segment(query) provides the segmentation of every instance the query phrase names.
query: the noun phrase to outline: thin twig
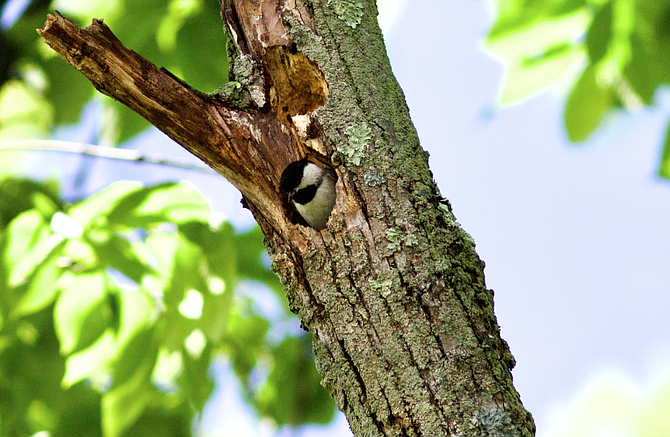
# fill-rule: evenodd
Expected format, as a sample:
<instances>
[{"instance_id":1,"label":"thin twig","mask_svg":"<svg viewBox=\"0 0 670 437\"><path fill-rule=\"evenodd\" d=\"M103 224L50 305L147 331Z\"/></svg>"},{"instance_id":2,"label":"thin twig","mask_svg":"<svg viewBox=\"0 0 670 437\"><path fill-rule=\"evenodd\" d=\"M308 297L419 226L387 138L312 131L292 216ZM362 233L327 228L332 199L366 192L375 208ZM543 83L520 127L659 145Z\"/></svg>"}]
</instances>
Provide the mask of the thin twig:
<instances>
[{"instance_id":1,"label":"thin twig","mask_svg":"<svg viewBox=\"0 0 670 437\"><path fill-rule=\"evenodd\" d=\"M214 170L204 165L196 164L190 161L172 156L149 153L143 153L137 150L133 150L91 145L83 143L77 143L53 140L0 140L0 152L7 151L52 151L78 154L139 163L147 163L180 168L208 173L216 173Z\"/></svg>"}]
</instances>

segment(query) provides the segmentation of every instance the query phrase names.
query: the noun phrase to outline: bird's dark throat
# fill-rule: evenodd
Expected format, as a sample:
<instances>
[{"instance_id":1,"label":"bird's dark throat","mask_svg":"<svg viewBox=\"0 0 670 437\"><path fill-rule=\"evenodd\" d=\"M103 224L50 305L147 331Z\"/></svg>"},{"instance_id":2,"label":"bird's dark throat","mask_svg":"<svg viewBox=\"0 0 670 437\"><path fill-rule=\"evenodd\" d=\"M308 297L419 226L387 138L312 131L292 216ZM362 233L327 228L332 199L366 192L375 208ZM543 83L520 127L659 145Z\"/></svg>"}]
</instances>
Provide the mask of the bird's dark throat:
<instances>
[{"instance_id":1,"label":"bird's dark throat","mask_svg":"<svg viewBox=\"0 0 670 437\"><path fill-rule=\"evenodd\" d=\"M310 186L306 187L296 191L291 199L298 204L305 204L311 201L314 197L318 188L315 184Z\"/></svg>"}]
</instances>

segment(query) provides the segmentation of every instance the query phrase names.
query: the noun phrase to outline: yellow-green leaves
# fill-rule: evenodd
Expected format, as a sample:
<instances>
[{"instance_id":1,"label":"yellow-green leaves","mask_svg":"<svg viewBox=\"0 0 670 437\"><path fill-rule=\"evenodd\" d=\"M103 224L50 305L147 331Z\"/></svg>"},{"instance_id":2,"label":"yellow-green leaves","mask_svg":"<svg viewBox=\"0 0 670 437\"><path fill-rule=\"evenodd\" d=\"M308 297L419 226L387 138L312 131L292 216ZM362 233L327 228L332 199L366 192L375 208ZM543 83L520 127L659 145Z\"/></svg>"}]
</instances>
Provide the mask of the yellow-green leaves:
<instances>
[{"instance_id":1,"label":"yellow-green leaves","mask_svg":"<svg viewBox=\"0 0 670 437\"><path fill-rule=\"evenodd\" d=\"M617 103L616 95L606 86L600 84L596 75L595 68L590 66L583 72L581 77L570 93L565 112L565 124L569 139L575 142L585 140L599 124L605 112Z\"/></svg>"},{"instance_id":2,"label":"yellow-green leaves","mask_svg":"<svg viewBox=\"0 0 670 437\"><path fill-rule=\"evenodd\" d=\"M146 226L147 224L164 222L179 223L194 221L207 222L211 213L208 201L199 194L192 184L185 182L180 184L166 183L137 191L126 197L112 210L107 218L112 223L133 227Z\"/></svg>"},{"instance_id":3,"label":"yellow-green leaves","mask_svg":"<svg viewBox=\"0 0 670 437\"><path fill-rule=\"evenodd\" d=\"M573 143L585 140L596 130L608 112L624 109L631 110L653 103L653 96L659 87L670 82L670 29L667 18L670 14L670 1L664 0L533 0L496 0L496 20L486 40L486 48L503 62L506 68L500 95L500 104L509 104L531 96L554 84L573 81L565 111L565 124L568 137ZM659 175L669 178L668 161L670 142L666 138L664 158L659 167Z\"/></svg>"},{"instance_id":4,"label":"yellow-green leaves","mask_svg":"<svg viewBox=\"0 0 670 437\"><path fill-rule=\"evenodd\" d=\"M226 354L254 409L279 424L297 424L309 421L323 422L331 419L334 409L314 367L307 338L282 328L290 320L282 288L269 268L259 229L236 235L230 223L211 225L209 203L188 183L167 183L145 188L135 183L117 183L74 205L64 205L50 188L34 183L13 180L0 183L0 380L9 381L0 400L0 435L18 435L27 426L32 434L45 430L54 435L120 437L133 435L188 436L193 415L202 410L214 387L209 365L216 353ZM240 282L248 289L254 281L254 298L238 291ZM71 412L88 425L72 426ZM30 405L23 405L27 392L37 400ZM38 373L41 380L39 386L30 386ZM32 416L24 417L21 412L32 409ZM271 317L263 311L273 306Z\"/></svg>"},{"instance_id":5,"label":"yellow-green leaves","mask_svg":"<svg viewBox=\"0 0 670 437\"><path fill-rule=\"evenodd\" d=\"M89 25L93 18L102 18L124 44L155 64L166 68L196 88L205 92L215 90L227 81L227 67L225 37L221 30L220 5L217 1L194 0L57 0L53 2L33 2L13 25L0 33L0 51L7 74L0 74L0 138L24 138L47 134L55 125L77 123L85 104L94 100L103 108L99 137L111 143L122 142L147 128L149 124L144 119L114 100L100 95L84 77L47 47L34 30L43 26L47 14L56 9L83 27Z\"/></svg>"},{"instance_id":6,"label":"yellow-green leaves","mask_svg":"<svg viewBox=\"0 0 670 437\"><path fill-rule=\"evenodd\" d=\"M133 372L118 385L115 380L111 389L102 396L102 428L104 437L119 437L137 421L151 403L159 399L159 393L152 384L151 377L155 364L157 353L150 343L133 367Z\"/></svg>"},{"instance_id":7,"label":"yellow-green leaves","mask_svg":"<svg viewBox=\"0 0 670 437\"><path fill-rule=\"evenodd\" d=\"M586 45L589 57L593 63L600 61L604 57L607 52L612 35L612 2L608 2L596 13L586 36Z\"/></svg>"},{"instance_id":8,"label":"yellow-green leaves","mask_svg":"<svg viewBox=\"0 0 670 437\"><path fill-rule=\"evenodd\" d=\"M661 160L659 167L659 175L668 179L670 179L670 125L669 123L666 129L667 134L663 148L663 152Z\"/></svg>"},{"instance_id":9,"label":"yellow-green leaves","mask_svg":"<svg viewBox=\"0 0 670 437\"><path fill-rule=\"evenodd\" d=\"M0 89L0 139L30 138L47 134L53 122L53 110L48 101L37 91L29 87L27 83L17 80L9 80Z\"/></svg>"},{"instance_id":10,"label":"yellow-green leaves","mask_svg":"<svg viewBox=\"0 0 670 437\"><path fill-rule=\"evenodd\" d=\"M106 188L70 208L67 214L83 226L88 227L92 226L98 217L102 217L106 221L106 215L110 213L116 206L120 202L129 195L136 192L142 188L139 182L121 181L112 184Z\"/></svg>"},{"instance_id":11,"label":"yellow-green leaves","mask_svg":"<svg viewBox=\"0 0 670 437\"><path fill-rule=\"evenodd\" d=\"M605 370L584 383L583 387L570 403L556 406L554 419L548 424L544 435L555 437L585 437L597 435L601 433L645 437L660 437L670 435L670 424L667 419L670 408L670 380L667 373L661 374L644 385L630 376Z\"/></svg>"},{"instance_id":12,"label":"yellow-green leaves","mask_svg":"<svg viewBox=\"0 0 670 437\"><path fill-rule=\"evenodd\" d=\"M531 96L549 86L565 73L575 69L584 58L584 51L580 41L590 17L586 8L581 7L555 15L551 15L527 22L517 23L509 28L499 28L494 34L493 30L486 41L486 48L506 65L505 77L499 98L501 105L510 104Z\"/></svg>"},{"instance_id":13,"label":"yellow-green leaves","mask_svg":"<svg viewBox=\"0 0 670 437\"><path fill-rule=\"evenodd\" d=\"M12 316L17 318L26 315L41 311L52 303L57 293L57 289L55 284L60 274L59 268L57 264L51 260L47 259L37 270L29 283L28 283L24 292L19 298L18 302L14 308Z\"/></svg>"},{"instance_id":14,"label":"yellow-green leaves","mask_svg":"<svg viewBox=\"0 0 670 437\"><path fill-rule=\"evenodd\" d=\"M60 342L62 355L67 355L90 344L101 335L110 322L104 319L111 317L111 312L106 301L105 275L102 271L88 274L77 274L69 273L59 277L58 284L60 295L54 309L55 330Z\"/></svg>"},{"instance_id":15,"label":"yellow-green leaves","mask_svg":"<svg viewBox=\"0 0 670 437\"><path fill-rule=\"evenodd\" d=\"M265 384L258 393L256 402L260 410L274 419L277 423L295 425L305 422L325 423L331 420L334 412L324 401L329 394L315 382L322 380L312 363L309 340L306 336L298 338L287 338L272 351L272 358L273 366Z\"/></svg>"},{"instance_id":16,"label":"yellow-green leaves","mask_svg":"<svg viewBox=\"0 0 670 437\"><path fill-rule=\"evenodd\" d=\"M34 209L22 213L11 222L7 230L8 244L4 257L5 264L9 273L9 286L16 287L26 282L35 271L63 241L63 237L50 231L48 223L38 210Z\"/></svg>"}]
</instances>

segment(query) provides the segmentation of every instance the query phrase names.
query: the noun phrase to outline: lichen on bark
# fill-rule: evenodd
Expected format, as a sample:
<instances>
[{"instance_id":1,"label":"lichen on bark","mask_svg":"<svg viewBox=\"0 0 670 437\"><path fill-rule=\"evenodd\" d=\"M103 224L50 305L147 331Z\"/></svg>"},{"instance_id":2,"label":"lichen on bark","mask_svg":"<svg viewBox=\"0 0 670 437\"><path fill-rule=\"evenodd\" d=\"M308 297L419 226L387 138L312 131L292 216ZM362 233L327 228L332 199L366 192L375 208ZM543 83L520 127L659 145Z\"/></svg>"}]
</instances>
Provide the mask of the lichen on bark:
<instances>
[{"instance_id":1,"label":"lichen on bark","mask_svg":"<svg viewBox=\"0 0 670 437\"><path fill-rule=\"evenodd\" d=\"M317 366L326 387L358 436L425 436L534 435L534 424L513 387L510 370L514 360L500 334L493 310L493 293L484 285L484 264L476 254L473 238L463 231L433 181L426 152L422 150L403 95L388 62L373 0L332 0L332 4L352 4L361 14L354 14L355 27L325 0L222 0L222 13L232 45L231 69L240 86L232 85L230 99L201 94L120 44L101 21L82 31L56 16L41 33L50 45L101 89L131 107L238 186L265 235L274 270L284 283L290 307L312 335ZM308 155L337 172L337 201L326 230L318 231L298 224L277 184L282 171L290 162ZM246 94L240 105L230 100Z\"/></svg>"}]
</instances>

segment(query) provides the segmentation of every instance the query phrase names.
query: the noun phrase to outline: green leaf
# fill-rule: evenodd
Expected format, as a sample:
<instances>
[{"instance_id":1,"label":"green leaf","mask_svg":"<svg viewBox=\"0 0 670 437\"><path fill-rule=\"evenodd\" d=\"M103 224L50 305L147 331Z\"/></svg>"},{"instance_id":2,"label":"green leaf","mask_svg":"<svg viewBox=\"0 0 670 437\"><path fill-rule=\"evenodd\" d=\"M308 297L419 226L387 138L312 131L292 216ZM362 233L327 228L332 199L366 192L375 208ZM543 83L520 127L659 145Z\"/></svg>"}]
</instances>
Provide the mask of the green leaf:
<instances>
[{"instance_id":1,"label":"green leaf","mask_svg":"<svg viewBox=\"0 0 670 437\"><path fill-rule=\"evenodd\" d=\"M29 282L26 290L14 308L13 313L14 317L19 317L40 311L52 303L56 296L58 291L55 285L57 280L60 276L61 270L56 263L57 257L52 256L40 266L35 273L35 274Z\"/></svg>"},{"instance_id":2,"label":"green leaf","mask_svg":"<svg viewBox=\"0 0 670 437\"><path fill-rule=\"evenodd\" d=\"M259 357L265 350L265 340L269 327L269 322L261 316L255 315L243 315L238 312L232 313L229 319L228 329L226 336L225 347L232 361L233 368L244 385L248 384L248 378L251 371L254 367Z\"/></svg>"},{"instance_id":3,"label":"green leaf","mask_svg":"<svg viewBox=\"0 0 670 437\"><path fill-rule=\"evenodd\" d=\"M233 288L237 275L237 256L238 250L235 246L235 239L231 224L224 224L219 230L213 230L209 225L199 222L189 222L179 227L180 232L201 249L207 261L208 271L206 278L206 288L207 292L203 293L204 301L203 311L198 324L210 341L219 342L226 328L228 313L232 304Z\"/></svg>"},{"instance_id":4,"label":"green leaf","mask_svg":"<svg viewBox=\"0 0 670 437\"><path fill-rule=\"evenodd\" d=\"M152 383L163 392L174 393L177 388L175 385L178 377L182 374L184 365L181 351L169 351L165 348L161 348L157 357L157 361L152 374Z\"/></svg>"},{"instance_id":5,"label":"green leaf","mask_svg":"<svg viewBox=\"0 0 670 437\"><path fill-rule=\"evenodd\" d=\"M148 407L143 414L128 430L124 435L129 436L154 437L183 437L192 435L193 413L192 409L182 404L176 407L172 403L164 402L161 404L154 404Z\"/></svg>"},{"instance_id":6,"label":"green leaf","mask_svg":"<svg viewBox=\"0 0 670 437\"><path fill-rule=\"evenodd\" d=\"M177 249L174 256L169 282L166 283L163 292L163 303L165 307L165 321L167 328L164 335L163 345L170 350L182 349L185 340L198 326L202 325L201 314L194 318L189 312L189 306L185 305L189 297L202 296L204 291L208 289L206 274L207 276L206 260L202 252L201 248L179 235ZM211 332L211 325L207 330Z\"/></svg>"},{"instance_id":7,"label":"green leaf","mask_svg":"<svg viewBox=\"0 0 670 437\"><path fill-rule=\"evenodd\" d=\"M208 339L214 342L219 343L226 330L229 312L232 306L232 287L225 285L225 281L222 280L224 289L221 294L215 294L210 291L204 294L203 310L198 325L203 331Z\"/></svg>"},{"instance_id":8,"label":"green leaf","mask_svg":"<svg viewBox=\"0 0 670 437\"><path fill-rule=\"evenodd\" d=\"M53 57L46 60L43 65L44 72L49 82L49 86L45 97L52 103L54 110L54 118L53 122L57 124L72 124L78 121L84 105L93 95L94 89L90 82L80 73L59 57Z\"/></svg>"},{"instance_id":9,"label":"green leaf","mask_svg":"<svg viewBox=\"0 0 670 437\"><path fill-rule=\"evenodd\" d=\"M52 3L53 7L63 14L68 16L72 20L76 20L80 26L85 26L89 25L92 17L104 17L105 23L117 20L119 15L124 12L123 4L123 0L57 0ZM144 3L141 0L137 3Z\"/></svg>"},{"instance_id":10,"label":"green leaf","mask_svg":"<svg viewBox=\"0 0 670 437\"><path fill-rule=\"evenodd\" d=\"M584 59L584 51L579 41L580 37L584 34L591 17L588 9L583 7L570 10L561 15L547 17L542 20L525 23L525 25L491 32L486 42L486 49L503 62L507 69L499 100L503 104L510 104L537 93L553 83L561 76L574 68Z\"/></svg>"},{"instance_id":11,"label":"green leaf","mask_svg":"<svg viewBox=\"0 0 670 437\"><path fill-rule=\"evenodd\" d=\"M511 33L535 23L547 20L570 13L587 5L587 0L565 0L558 2L554 0L535 0L531 1L523 0L493 0L496 12L496 20L490 32L491 35L496 36L500 34ZM588 1L588 3L593 3L593 1Z\"/></svg>"},{"instance_id":12,"label":"green leaf","mask_svg":"<svg viewBox=\"0 0 670 437\"><path fill-rule=\"evenodd\" d=\"M9 273L9 286L15 287L25 282L40 264L65 241L62 236L51 233L42 215L36 210L29 210L19 215L12 221L7 229L8 244L5 254L5 264Z\"/></svg>"},{"instance_id":13,"label":"green leaf","mask_svg":"<svg viewBox=\"0 0 670 437\"><path fill-rule=\"evenodd\" d=\"M36 191L31 194L31 200L36 209L41 213L43 217L48 218L52 217L55 213L59 211L62 207L57 201L50 196L45 193L41 191Z\"/></svg>"},{"instance_id":14,"label":"green leaf","mask_svg":"<svg viewBox=\"0 0 670 437\"><path fill-rule=\"evenodd\" d=\"M237 249L239 277L260 281L273 290L281 299L285 300L285 295L283 287L276 274L269 270L264 263L264 258L266 253L263 241L264 236L258 226L254 226L252 229L245 233L235 235L235 245Z\"/></svg>"},{"instance_id":15,"label":"green leaf","mask_svg":"<svg viewBox=\"0 0 670 437\"><path fill-rule=\"evenodd\" d=\"M183 389L190 405L196 411L201 411L212 392L214 388L214 382L210 376L209 371L209 367L212 353L211 346L207 345L198 358L192 357L186 350L182 354L184 365L184 370L179 380L181 388Z\"/></svg>"},{"instance_id":16,"label":"green leaf","mask_svg":"<svg viewBox=\"0 0 670 437\"><path fill-rule=\"evenodd\" d=\"M12 263L14 258L22 257L27 252L45 238L49 236L49 232L47 224L40 212L34 209L31 209L20 214L10 223L7 231L7 235L9 239L6 256Z\"/></svg>"},{"instance_id":17,"label":"green leaf","mask_svg":"<svg viewBox=\"0 0 670 437\"><path fill-rule=\"evenodd\" d=\"M52 124L53 112L51 104L33 89L23 82L14 79L6 82L0 90L0 139L34 138L47 135L48 131ZM10 168L3 168L9 171Z\"/></svg>"},{"instance_id":18,"label":"green leaf","mask_svg":"<svg viewBox=\"0 0 670 437\"><path fill-rule=\"evenodd\" d=\"M197 89L208 92L219 88L223 83L227 82L228 63L226 53L226 40L221 29L220 6L217 2L205 1L203 6L197 15L193 15L187 18L177 32L176 37L176 48L169 53L173 67L185 81Z\"/></svg>"},{"instance_id":19,"label":"green leaf","mask_svg":"<svg viewBox=\"0 0 670 437\"><path fill-rule=\"evenodd\" d=\"M123 1L122 14L116 14L108 20L106 16L106 22L125 46L131 48L146 59L159 66L168 64L169 58L157 47L157 33L161 22L168 12L169 0L144 0L140 1ZM119 102L106 97L102 99L105 122L102 136L112 143L120 143L136 135L150 126L146 120Z\"/></svg>"},{"instance_id":20,"label":"green leaf","mask_svg":"<svg viewBox=\"0 0 670 437\"><path fill-rule=\"evenodd\" d=\"M119 437L131 426L135 423L145 410L157 399L158 394L151 382L151 376L156 359L155 355L147 354L141 365L135 368L131 377L122 384L116 385L107 393L103 396L101 405L102 409L102 424L104 437Z\"/></svg>"},{"instance_id":21,"label":"green leaf","mask_svg":"<svg viewBox=\"0 0 670 437\"><path fill-rule=\"evenodd\" d=\"M670 62L667 62L667 55L670 51L670 1L645 1L635 3L637 14L635 18L635 31L632 36L631 42L637 44L631 48L633 56L641 53L642 62L638 65L639 69L648 69L650 76L661 82L670 83ZM635 67L632 59L628 66ZM639 62L640 58L635 60Z\"/></svg>"},{"instance_id":22,"label":"green leaf","mask_svg":"<svg viewBox=\"0 0 670 437\"><path fill-rule=\"evenodd\" d=\"M139 284L143 276L151 271L150 267L145 264L137 255L132 245L126 240L109 231L102 239L100 233L96 236L97 241L91 240L90 243L98 256L101 265L111 267L117 270L135 282Z\"/></svg>"},{"instance_id":23,"label":"green leaf","mask_svg":"<svg viewBox=\"0 0 670 437\"><path fill-rule=\"evenodd\" d=\"M658 172L659 176L664 177L662 178L670 179L670 122L666 129L666 136L663 148L662 158L661 159Z\"/></svg>"},{"instance_id":24,"label":"green leaf","mask_svg":"<svg viewBox=\"0 0 670 437\"><path fill-rule=\"evenodd\" d=\"M211 212L209 203L190 183L183 182L179 183L165 183L143 189L129 196L119 203L109 215L108 220L112 223L125 225L131 227L147 227L164 222L182 223L189 221L207 221Z\"/></svg>"},{"instance_id":25,"label":"green leaf","mask_svg":"<svg viewBox=\"0 0 670 437\"><path fill-rule=\"evenodd\" d=\"M237 237L234 235L232 225L225 223L218 229L212 229L207 223L196 221L181 224L178 231L185 236L188 240L200 247L203 252L207 256L209 272L220 277L230 285L237 274L238 254L239 251L256 250L251 246L237 246Z\"/></svg>"},{"instance_id":26,"label":"green leaf","mask_svg":"<svg viewBox=\"0 0 670 437\"><path fill-rule=\"evenodd\" d=\"M141 188L141 184L137 182L121 181L112 184L106 188L73 206L68 212L68 215L87 229L98 219L103 217L116 207L119 202Z\"/></svg>"},{"instance_id":27,"label":"green leaf","mask_svg":"<svg viewBox=\"0 0 670 437\"><path fill-rule=\"evenodd\" d=\"M573 142L583 141L592 133L599 124L604 114L607 110L616 106L618 101L612 90L600 86L597 81L594 68L590 66L585 69L569 97L565 113L565 123L569 139Z\"/></svg>"},{"instance_id":28,"label":"green leaf","mask_svg":"<svg viewBox=\"0 0 670 437\"><path fill-rule=\"evenodd\" d=\"M113 385L118 386L123 385L128 381L132 379L138 369L145 365L147 360L152 362L152 370L158 356L158 347L156 337L156 330L154 326L143 326L133 332L125 342L125 344L117 355L113 376Z\"/></svg>"},{"instance_id":29,"label":"green leaf","mask_svg":"<svg viewBox=\"0 0 670 437\"><path fill-rule=\"evenodd\" d=\"M157 43L161 51L165 52L169 52L173 51L176 45L176 35L183 25L185 20L201 11L203 6L202 1L196 0L172 0L169 4L167 13L163 17L157 29L156 36Z\"/></svg>"},{"instance_id":30,"label":"green leaf","mask_svg":"<svg viewBox=\"0 0 670 437\"><path fill-rule=\"evenodd\" d=\"M568 44L574 44L584 34L591 18L588 8L578 8L561 15L551 16L541 20L525 23L521 26L504 31L492 32L487 39L486 44L487 49L504 60L515 62L536 58L547 52L553 47Z\"/></svg>"},{"instance_id":31,"label":"green leaf","mask_svg":"<svg viewBox=\"0 0 670 437\"><path fill-rule=\"evenodd\" d=\"M130 47L145 58L150 60L157 65L161 65L164 59L157 43L157 35L160 24L165 16L168 15L168 10L171 0L144 0L140 1L127 1L123 2L124 10L124 14L116 19L110 25L118 37L126 47Z\"/></svg>"},{"instance_id":32,"label":"green leaf","mask_svg":"<svg viewBox=\"0 0 670 437\"><path fill-rule=\"evenodd\" d=\"M95 342L89 347L69 356L66 362L65 372L61 385L66 389L70 387L83 379L109 372L109 365L115 356L117 351L116 342L110 329L108 330Z\"/></svg>"},{"instance_id":33,"label":"green leaf","mask_svg":"<svg viewBox=\"0 0 670 437\"><path fill-rule=\"evenodd\" d=\"M67 274L62 276L57 284L61 292L54 309L54 326L61 346L60 350L64 356L76 350L89 345L101 335L109 325L109 308L107 304L105 278L103 272L82 274Z\"/></svg>"},{"instance_id":34,"label":"green leaf","mask_svg":"<svg viewBox=\"0 0 670 437\"><path fill-rule=\"evenodd\" d=\"M117 293L120 305L120 324L117 336L118 341L120 345L124 346L136 335L150 326L156 315L156 311L154 303L151 296L144 289L130 288L121 288Z\"/></svg>"},{"instance_id":35,"label":"green leaf","mask_svg":"<svg viewBox=\"0 0 670 437\"><path fill-rule=\"evenodd\" d=\"M62 204L58 196L58 187L54 182L44 183L38 183L29 179L8 178L0 180L0 229L4 229L16 216L25 211L36 207L35 203L38 193L47 197L52 203L56 205L56 210L62 210ZM44 217L49 217L39 207L38 209Z\"/></svg>"},{"instance_id":36,"label":"green leaf","mask_svg":"<svg viewBox=\"0 0 670 437\"><path fill-rule=\"evenodd\" d=\"M612 9L613 1L608 1L596 14L587 33L586 42L587 49L591 63L595 64L603 58L607 52L612 36Z\"/></svg>"},{"instance_id":37,"label":"green leaf","mask_svg":"<svg viewBox=\"0 0 670 437\"><path fill-rule=\"evenodd\" d=\"M92 247L86 242L80 239L68 239L62 251L63 258L62 260L64 264L76 269L78 271L86 270L94 267L98 265L98 260Z\"/></svg>"},{"instance_id":38,"label":"green leaf","mask_svg":"<svg viewBox=\"0 0 670 437\"><path fill-rule=\"evenodd\" d=\"M306 335L299 338L286 338L273 352L274 365L266 383L256 400L259 412L272 418L278 425L289 424L295 425L308 422L319 423L326 423L331 420L335 412L334 403L324 388L320 386L321 377L316 370L312 357L310 345Z\"/></svg>"},{"instance_id":39,"label":"green leaf","mask_svg":"<svg viewBox=\"0 0 670 437\"><path fill-rule=\"evenodd\" d=\"M654 52L652 46L646 44L639 39L636 34L631 39L631 47L632 53L631 60L626 66L623 71L624 76L628 81L635 92L640 98L644 104L648 105L652 103L654 94L663 81L663 74L662 70L657 62L659 54Z\"/></svg>"},{"instance_id":40,"label":"green leaf","mask_svg":"<svg viewBox=\"0 0 670 437\"><path fill-rule=\"evenodd\" d=\"M164 299L166 305L175 308L181 303L184 298L186 291L190 289L201 290L206 289L206 283L201 268L204 267L205 261L202 251L198 246L180 236L179 241L179 245L175 254L173 269L171 273L171 281L165 291Z\"/></svg>"},{"instance_id":41,"label":"green leaf","mask_svg":"<svg viewBox=\"0 0 670 437\"><path fill-rule=\"evenodd\" d=\"M171 279L173 269L175 260L175 254L179 245L180 236L175 233L161 232L152 232L147 237L144 245L152 262L154 274L145 276L143 279L142 285L153 295L163 295Z\"/></svg>"}]
</instances>

